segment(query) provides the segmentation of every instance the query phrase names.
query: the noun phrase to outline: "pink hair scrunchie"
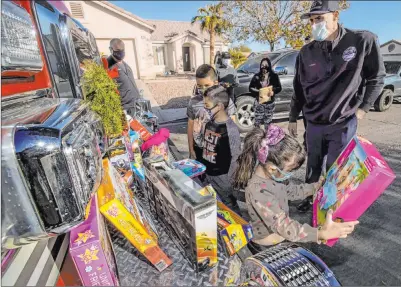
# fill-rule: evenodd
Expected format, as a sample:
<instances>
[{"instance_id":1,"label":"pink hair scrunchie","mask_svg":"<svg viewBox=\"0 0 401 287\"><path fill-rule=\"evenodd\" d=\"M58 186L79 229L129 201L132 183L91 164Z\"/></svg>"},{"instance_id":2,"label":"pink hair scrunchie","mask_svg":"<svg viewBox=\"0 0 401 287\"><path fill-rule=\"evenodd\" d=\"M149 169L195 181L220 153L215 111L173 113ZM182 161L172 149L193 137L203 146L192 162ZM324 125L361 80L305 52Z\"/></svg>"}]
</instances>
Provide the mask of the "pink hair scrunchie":
<instances>
[{"instance_id":1,"label":"pink hair scrunchie","mask_svg":"<svg viewBox=\"0 0 401 287\"><path fill-rule=\"evenodd\" d=\"M273 146L277 144L285 137L285 133L283 129L276 125L270 124L267 131L266 136L262 141L261 146L261 147L258 152L258 159L260 163L265 164L267 159L269 148L269 146Z\"/></svg>"}]
</instances>

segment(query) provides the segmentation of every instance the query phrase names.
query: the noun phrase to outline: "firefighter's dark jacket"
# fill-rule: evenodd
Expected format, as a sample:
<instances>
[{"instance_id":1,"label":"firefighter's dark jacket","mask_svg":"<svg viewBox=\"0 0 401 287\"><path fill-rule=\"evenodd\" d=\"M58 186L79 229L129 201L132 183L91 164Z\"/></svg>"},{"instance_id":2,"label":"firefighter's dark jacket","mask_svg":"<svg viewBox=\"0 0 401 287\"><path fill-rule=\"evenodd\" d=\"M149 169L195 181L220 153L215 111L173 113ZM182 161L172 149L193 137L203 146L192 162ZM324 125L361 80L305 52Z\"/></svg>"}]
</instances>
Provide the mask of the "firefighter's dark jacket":
<instances>
[{"instance_id":1,"label":"firefighter's dark jacket","mask_svg":"<svg viewBox=\"0 0 401 287\"><path fill-rule=\"evenodd\" d=\"M296 74L294 78L294 92L291 103L290 122L295 122L302 111L307 121L316 124L328 125L341 122L354 115L358 108L367 112L376 100L382 91L384 83L385 69L376 35L370 32L350 30L339 26L339 32L337 37L334 41L312 42L304 46L299 53L296 63Z\"/></svg>"}]
</instances>

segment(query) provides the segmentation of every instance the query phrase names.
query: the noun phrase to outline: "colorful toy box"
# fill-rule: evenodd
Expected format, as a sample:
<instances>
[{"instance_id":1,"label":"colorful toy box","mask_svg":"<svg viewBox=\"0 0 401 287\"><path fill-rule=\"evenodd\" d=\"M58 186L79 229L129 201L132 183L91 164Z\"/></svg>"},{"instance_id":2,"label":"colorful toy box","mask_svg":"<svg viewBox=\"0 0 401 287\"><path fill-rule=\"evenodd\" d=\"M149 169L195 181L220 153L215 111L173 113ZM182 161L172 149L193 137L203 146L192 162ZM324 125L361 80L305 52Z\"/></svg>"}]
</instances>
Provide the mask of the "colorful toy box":
<instances>
[{"instance_id":1,"label":"colorful toy box","mask_svg":"<svg viewBox=\"0 0 401 287\"><path fill-rule=\"evenodd\" d=\"M203 189L180 170L170 169L165 164L165 171L162 164L152 163L146 167L146 176L149 180L149 187L151 210L154 210L159 220L163 222L170 237L196 270L200 272L211 268L217 264L217 219L216 200L212 193L208 192L208 189Z\"/></svg>"},{"instance_id":2,"label":"colorful toy box","mask_svg":"<svg viewBox=\"0 0 401 287\"><path fill-rule=\"evenodd\" d=\"M130 122L130 128L135 131L139 133L141 139L144 141L148 140L152 135L142 123L141 123L136 119L132 119Z\"/></svg>"},{"instance_id":3,"label":"colorful toy box","mask_svg":"<svg viewBox=\"0 0 401 287\"><path fill-rule=\"evenodd\" d=\"M105 225L104 220L99 211L96 196L93 196L89 204L90 208L87 219L79 226L71 230L70 235L70 253L79 275L84 286L118 286L119 282L117 272L116 264L109 234Z\"/></svg>"},{"instance_id":4,"label":"colorful toy box","mask_svg":"<svg viewBox=\"0 0 401 287\"><path fill-rule=\"evenodd\" d=\"M177 169L179 169L185 173L188 177L193 178L198 176L202 174L206 171L206 167L201 163L195 160L191 159L184 159L171 164Z\"/></svg>"},{"instance_id":5,"label":"colorful toy box","mask_svg":"<svg viewBox=\"0 0 401 287\"><path fill-rule=\"evenodd\" d=\"M141 181L145 181L145 172L143 167L143 163L141 151L140 149L141 141L139 133L131 130L130 132L129 130L130 151L131 149L133 156L133 158L131 162L131 167L137 178L141 180Z\"/></svg>"},{"instance_id":6,"label":"colorful toy box","mask_svg":"<svg viewBox=\"0 0 401 287\"><path fill-rule=\"evenodd\" d=\"M313 206L313 222L314 226L321 226L325 223L327 211L332 208L333 212L333 220L348 222L349 221L357 220L365 211L384 191L391 183L395 177L394 173L371 142L362 138L354 137L347 146L327 173L325 181L322 187L316 194ZM333 239L326 242L327 246L333 246L338 239Z\"/></svg>"},{"instance_id":7,"label":"colorful toy box","mask_svg":"<svg viewBox=\"0 0 401 287\"><path fill-rule=\"evenodd\" d=\"M98 199L101 213L130 241L132 245L152 263L156 268L160 272L167 268L172 262L158 245L156 233L143 223L143 218L134 200L132 195L123 183L115 169L111 165L107 158L103 163L104 174L101 186L98 191Z\"/></svg>"},{"instance_id":8,"label":"colorful toy box","mask_svg":"<svg viewBox=\"0 0 401 287\"><path fill-rule=\"evenodd\" d=\"M224 242L228 254L231 256L238 252L242 248L248 244L253 238L253 234L251 225L225 205L221 201L217 200L217 216L218 226L220 231L220 235Z\"/></svg>"}]
</instances>

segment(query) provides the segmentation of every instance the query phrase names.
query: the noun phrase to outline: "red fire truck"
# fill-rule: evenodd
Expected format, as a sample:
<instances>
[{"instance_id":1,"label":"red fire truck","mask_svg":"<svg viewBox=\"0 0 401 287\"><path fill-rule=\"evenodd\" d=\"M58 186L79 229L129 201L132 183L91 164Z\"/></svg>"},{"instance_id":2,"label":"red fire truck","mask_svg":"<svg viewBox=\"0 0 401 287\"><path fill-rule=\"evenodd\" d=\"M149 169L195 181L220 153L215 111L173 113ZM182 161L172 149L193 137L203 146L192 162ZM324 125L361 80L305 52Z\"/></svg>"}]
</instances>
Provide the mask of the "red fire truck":
<instances>
[{"instance_id":1,"label":"red fire truck","mask_svg":"<svg viewBox=\"0 0 401 287\"><path fill-rule=\"evenodd\" d=\"M58 274L68 249L68 234L64 232L83 221L84 204L91 192L96 189L100 181L101 159L105 146L103 129L99 119L82 100L83 92L81 88L82 64L85 59L90 59L101 63L96 43L92 34L70 15L63 1L3 1L1 9L2 27L1 105L2 113L2 194L1 205L2 227L2 285L12 286L29 285L64 285Z\"/></svg>"}]
</instances>

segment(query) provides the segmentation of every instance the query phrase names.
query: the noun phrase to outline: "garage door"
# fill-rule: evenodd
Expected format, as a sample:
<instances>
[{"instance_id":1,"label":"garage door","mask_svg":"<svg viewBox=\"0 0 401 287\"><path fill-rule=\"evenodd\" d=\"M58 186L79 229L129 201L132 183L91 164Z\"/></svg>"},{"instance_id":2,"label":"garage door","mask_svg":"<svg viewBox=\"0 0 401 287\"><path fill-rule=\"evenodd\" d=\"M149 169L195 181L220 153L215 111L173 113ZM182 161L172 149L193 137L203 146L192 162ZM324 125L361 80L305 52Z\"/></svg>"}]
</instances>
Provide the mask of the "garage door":
<instances>
[{"instance_id":1,"label":"garage door","mask_svg":"<svg viewBox=\"0 0 401 287\"><path fill-rule=\"evenodd\" d=\"M130 66L133 71L135 79L138 79L139 77L137 68L136 57L135 58L136 53L135 48L134 39L131 39L127 40L123 40L123 41L125 45L125 53L126 55L124 61ZM96 39L97 44L100 52L107 56L110 55L109 46L110 40L112 39Z\"/></svg>"}]
</instances>

